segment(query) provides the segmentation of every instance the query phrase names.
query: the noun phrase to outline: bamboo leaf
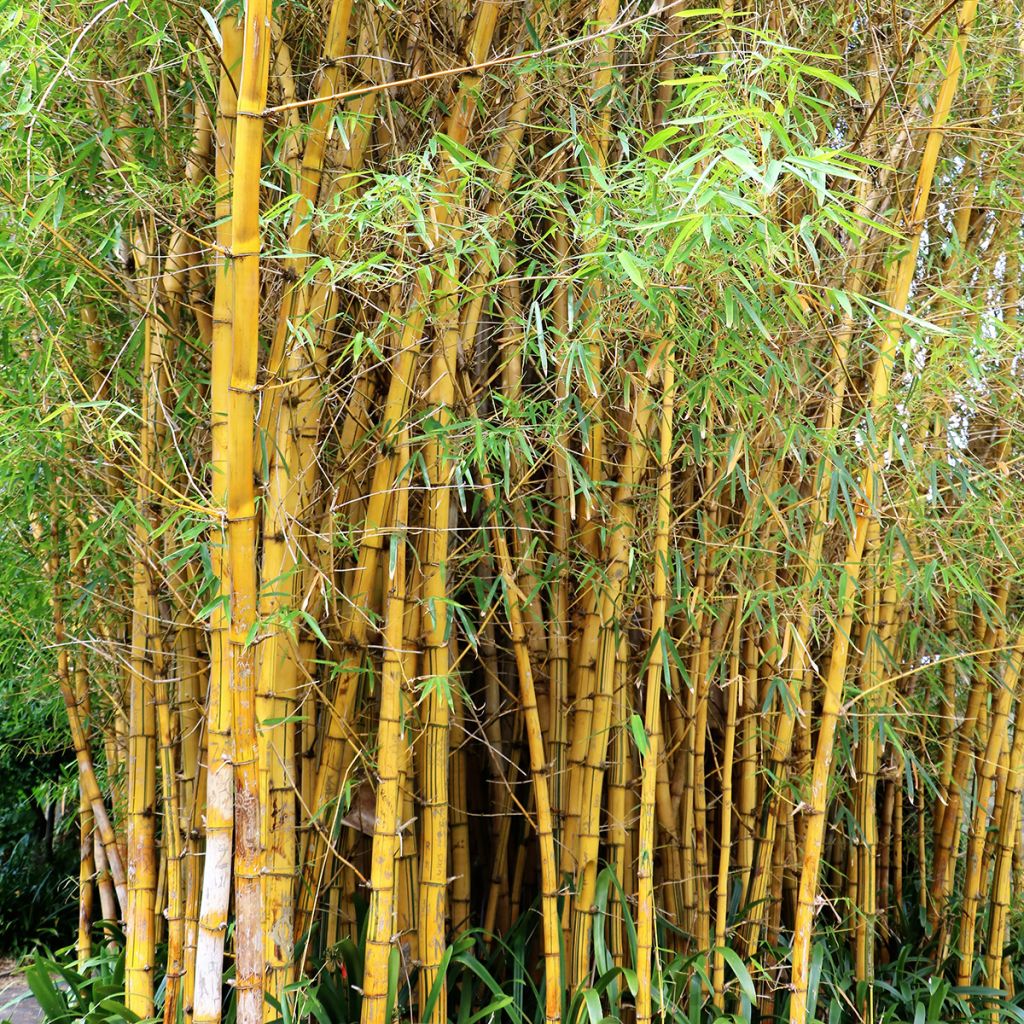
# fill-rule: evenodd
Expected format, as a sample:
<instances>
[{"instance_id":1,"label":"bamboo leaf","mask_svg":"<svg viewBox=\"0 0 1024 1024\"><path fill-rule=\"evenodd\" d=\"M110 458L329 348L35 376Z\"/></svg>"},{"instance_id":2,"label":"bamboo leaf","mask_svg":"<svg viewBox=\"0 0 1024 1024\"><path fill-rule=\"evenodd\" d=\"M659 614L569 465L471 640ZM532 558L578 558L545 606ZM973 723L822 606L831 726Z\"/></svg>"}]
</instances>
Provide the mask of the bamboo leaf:
<instances>
[{"instance_id":1,"label":"bamboo leaf","mask_svg":"<svg viewBox=\"0 0 1024 1024\"><path fill-rule=\"evenodd\" d=\"M630 729L634 742L641 757L646 756L650 749L647 735L644 726L642 718L637 713L632 713L629 722Z\"/></svg>"},{"instance_id":2,"label":"bamboo leaf","mask_svg":"<svg viewBox=\"0 0 1024 1024\"><path fill-rule=\"evenodd\" d=\"M649 138L642 147L641 153L650 153L663 147L665 143L672 139L680 133L681 129L678 125L670 125L661 129Z\"/></svg>"},{"instance_id":3,"label":"bamboo leaf","mask_svg":"<svg viewBox=\"0 0 1024 1024\"><path fill-rule=\"evenodd\" d=\"M749 972L746 966L735 951L728 947L718 947L715 951L721 955L729 966L740 987L741 992L749 1000L752 1005L756 1003L757 995Z\"/></svg>"},{"instance_id":4,"label":"bamboo leaf","mask_svg":"<svg viewBox=\"0 0 1024 1024\"><path fill-rule=\"evenodd\" d=\"M799 68L800 74L818 78L834 86L859 103L860 95L852 84L834 73L826 69L804 64L800 64Z\"/></svg>"},{"instance_id":5,"label":"bamboo leaf","mask_svg":"<svg viewBox=\"0 0 1024 1024\"><path fill-rule=\"evenodd\" d=\"M640 290L647 291L648 284L643 274L639 265L631 253L623 250L619 250L616 255L620 263L630 279Z\"/></svg>"},{"instance_id":6,"label":"bamboo leaf","mask_svg":"<svg viewBox=\"0 0 1024 1024\"><path fill-rule=\"evenodd\" d=\"M219 26L215 18L204 8L200 6L199 10L205 21L212 37L219 49L223 50L223 40Z\"/></svg>"}]
</instances>

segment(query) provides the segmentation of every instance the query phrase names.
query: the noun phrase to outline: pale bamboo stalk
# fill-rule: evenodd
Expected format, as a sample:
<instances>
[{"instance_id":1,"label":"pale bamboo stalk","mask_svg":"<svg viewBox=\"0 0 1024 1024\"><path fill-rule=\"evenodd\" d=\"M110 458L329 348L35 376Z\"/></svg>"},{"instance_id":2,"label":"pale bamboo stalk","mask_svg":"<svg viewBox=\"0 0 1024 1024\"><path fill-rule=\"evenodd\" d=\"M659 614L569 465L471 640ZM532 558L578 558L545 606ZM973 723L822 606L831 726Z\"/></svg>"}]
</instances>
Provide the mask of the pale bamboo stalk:
<instances>
[{"instance_id":1,"label":"pale bamboo stalk","mask_svg":"<svg viewBox=\"0 0 1024 1024\"><path fill-rule=\"evenodd\" d=\"M95 900L94 876L96 872L93 837L94 819L91 804L81 784L79 790L79 866L78 921L76 941L77 964L80 972L84 972L92 951L91 931ZM87 738L90 732L91 699L85 649L84 645L75 659L73 672L75 703L80 712ZM82 593L86 583L85 569L77 534L78 528L72 517L68 538L68 558L71 568L71 577L75 589ZM54 587L55 621L59 616L57 609L59 605L56 575L53 566L50 571ZM55 553L56 545L53 530L57 518L55 513L51 527L51 543ZM69 409L64 418L65 426L71 426L71 413Z\"/></svg>"},{"instance_id":2,"label":"pale bamboo stalk","mask_svg":"<svg viewBox=\"0 0 1024 1024\"><path fill-rule=\"evenodd\" d=\"M94 829L92 834L95 869L95 882L100 900L101 913L104 921L112 923L118 920L117 897L112 880L107 858L106 850L98 830ZM107 945L108 951L114 951L118 948L116 942L112 937ZM108 926L105 930L110 935L112 931Z\"/></svg>"},{"instance_id":3,"label":"pale bamboo stalk","mask_svg":"<svg viewBox=\"0 0 1024 1024\"><path fill-rule=\"evenodd\" d=\"M51 515L49 542L50 549L45 562L52 586L51 604L53 619L53 632L57 653L57 676L78 768L80 793L83 802L88 804L96 834L95 847L102 849L102 854L94 856L98 872L107 872L112 877L120 910L124 914L127 904L127 893L123 864L116 839L94 768L87 726L89 703L88 686L82 687L76 673L72 679L64 614L63 591L59 578L60 565L59 548L60 535L56 505ZM100 885L101 896L105 898L104 915L107 920L117 920L117 908L110 905L108 888ZM42 527L33 523L33 533L38 538L42 538Z\"/></svg>"},{"instance_id":4,"label":"pale bamboo stalk","mask_svg":"<svg viewBox=\"0 0 1024 1024\"><path fill-rule=\"evenodd\" d=\"M178 792L178 777L175 754L175 737L172 730L169 688L165 664L159 674L154 677L154 697L156 708L162 811L162 852L166 881L167 959L165 973L164 1024L175 1024L180 1010L179 999L184 971L184 938L185 934L184 901L183 850Z\"/></svg>"},{"instance_id":5,"label":"pale bamboo stalk","mask_svg":"<svg viewBox=\"0 0 1024 1024\"><path fill-rule=\"evenodd\" d=\"M184 1024L192 1024L201 879L200 864L202 822L205 818L206 758L206 739L203 706L209 679L201 661L198 644L198 629L182 609L179 613L175 638L176 651L175 662L179 667L177 714L182 767L179 783L179 806L180 826L185 842L182 854L185 892L184 897L183 973L181 1003Z\"/></svg>"},{"instance_id":6,"label":"pale bamboo stalk","mask_svg":"<svg viewBox=\"0 0 1024 1024\"><path fill-rule=\"evenodd\" d=\"M123 863L117 840L95 772L92 756L80 710L80 706L73 687L64 684L60 667L60 651L58 651L58 677L62 681L61 689L78 766L79 784L90 806L94 820L98 842L103 850L103 859L107 865L117 898L117 903L123 915L127 905L127 892ZM116 920L118 916L116 911L109 917L106 909L104 913L108 920ZM57 629L55 624L55 640L57 637Z\"/></svg>"},{"instance_id":7,"label":"pale bamboo stalk","mask_svg":"<svg viewBox=\"0 0 1024 1024\"><path fill-rule=\"evenodd\" d=\"M93 882L96 874L93 838L93 817L89 801L84 791L79 791L79 868L78 891L78 915L76 945L77 963L79 972L83 972L92 953L92 942L91 933L94 908L95 891Z\"/></svg>"}]
</instances>

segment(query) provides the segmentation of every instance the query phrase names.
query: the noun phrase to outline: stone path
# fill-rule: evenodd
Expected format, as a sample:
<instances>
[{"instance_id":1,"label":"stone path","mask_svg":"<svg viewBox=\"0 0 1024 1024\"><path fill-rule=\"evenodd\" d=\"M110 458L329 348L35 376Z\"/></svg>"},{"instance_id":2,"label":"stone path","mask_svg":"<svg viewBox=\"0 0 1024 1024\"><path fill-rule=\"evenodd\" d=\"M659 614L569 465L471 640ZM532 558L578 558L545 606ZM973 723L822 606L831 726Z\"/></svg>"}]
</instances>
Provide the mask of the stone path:
<instances>
[{"instance_id":1,"label":"stone path","mask_svg":"<svg viewBox=\"0 0 1024 1024\"><path fill-rule=\"evenodd\" d=\"M31 993L23 974L19 972L15 960L0 960L0 1022L9 1021L13 1024L41 1024L43 1017L41 1009Z\"/></svg>"}]
</instances>

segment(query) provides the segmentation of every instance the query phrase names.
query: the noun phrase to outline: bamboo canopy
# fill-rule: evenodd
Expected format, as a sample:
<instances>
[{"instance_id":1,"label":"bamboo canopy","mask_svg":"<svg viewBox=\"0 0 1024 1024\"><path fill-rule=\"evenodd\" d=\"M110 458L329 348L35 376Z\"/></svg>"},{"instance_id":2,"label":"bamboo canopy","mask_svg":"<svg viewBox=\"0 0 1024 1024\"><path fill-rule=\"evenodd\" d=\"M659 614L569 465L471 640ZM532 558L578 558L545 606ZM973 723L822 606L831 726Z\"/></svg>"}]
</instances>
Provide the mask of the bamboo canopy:
<instances>
[{"instance_id":1,"label":"bamboo canopy","mask_svg":"<svg viewBox=\"0 0 1024 1024\"><path fill-rule=\"evenodd\" d=\"M882 1020L891 978L911 961L936 984L935 1016L1007 1013L1019 980L1014 928L1022 891L1024 477L1021 473L1021 11L1016 0L874 7L851 1L620 4L617 0L317 0L309 4L240 0L209 9L157 0L96 7L74 1L10 14L0 185L3 225L3 415L28 409L33 432L0 461L31 525L17 524L52 595L53 680L65 706L80 788L79 971L122 924L125 1007L169 1024L349 1021L545 1020Z\"/></svg>"}]
</instances>

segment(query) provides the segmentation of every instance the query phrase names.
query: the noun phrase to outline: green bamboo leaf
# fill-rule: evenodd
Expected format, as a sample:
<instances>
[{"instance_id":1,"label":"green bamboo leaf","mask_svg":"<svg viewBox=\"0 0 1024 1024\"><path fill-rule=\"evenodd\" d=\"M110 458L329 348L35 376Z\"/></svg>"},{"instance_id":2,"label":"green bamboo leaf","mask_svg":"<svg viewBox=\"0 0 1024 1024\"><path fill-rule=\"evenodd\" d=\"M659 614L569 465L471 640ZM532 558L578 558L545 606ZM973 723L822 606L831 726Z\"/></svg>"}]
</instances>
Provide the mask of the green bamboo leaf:
<instances>
[{"instance_id":1,"label":"green bamboo leaf","mask_svg":"<svg viewBox=\"0 0 1024 1024\"><path fill-rule=\"evenodd\" d=\"M638 751L642 757L647 755L650 749L648 737L645 730L643 720L638 714L634 712L630 715L629 723L631 734Z\"/></svg>"},{"instance_id":2,"label":"green bamboo leaf","mask_svg":"<svg viewBox=\"0 0 1024 1024\"><path fill-rule=\"evenodd\" d=\"M757 996L749 971L739 956L733 949L726 947L717 947L715 952L721 954L723 958L730 968L740 987L742 993L752 1004L756 1004Z\"/></svg>"},{"instance_id":3,"label":"green bamboo leaf","mask_svg":"<svg viewBox=\"0 0 1024 1024\"><path fill-rule=\"evenodd\" d=\"M648 139L641 149L641 153L650 153L662 147L665 143L679 134L682 129L677 125L670 125L661 129Z\"/></svg>"},{"instance_id":4,"label":"green bamboo leaf","mask_svg":"<svg viewBox=\"0 0 1024 1024\"><path fill-rule=\"evenodd\" d=\"M855 100L860 102L860 95L854 86L849 82L834 73L823 68L802 64L798 67L800 74L818 78L834 86Z\"/></svg>"},{"instance_id":5,"label":"green bamboo leaf","mask_svg":"<svg viewBox=\"0 0 1024 1024\"><path fill-rule=\"evenodd\" d=\"M644 276L638 263L631 253L621 250L616 253L619 262L633 283L641 290L647 291L648 283Z\"/></svg>"}]
</instances>

